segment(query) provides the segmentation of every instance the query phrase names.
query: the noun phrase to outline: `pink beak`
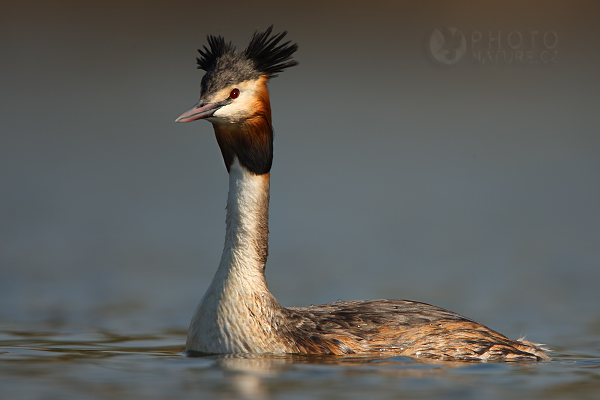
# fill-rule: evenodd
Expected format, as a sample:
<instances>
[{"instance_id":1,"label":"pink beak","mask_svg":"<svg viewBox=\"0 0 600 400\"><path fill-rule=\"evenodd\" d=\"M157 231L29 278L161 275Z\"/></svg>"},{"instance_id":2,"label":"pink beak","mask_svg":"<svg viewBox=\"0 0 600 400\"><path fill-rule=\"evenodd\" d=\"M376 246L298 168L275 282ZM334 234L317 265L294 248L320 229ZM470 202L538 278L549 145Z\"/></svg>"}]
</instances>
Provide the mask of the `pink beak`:
<instances>
[{"instance_id":1,"label":"pink beak","mask_svg":"<svg viewBox=\"0 0 600 400\"><path fill-rule=\"evenodd\" d=\"M174 122L190 122L195 120L208 118L212 116L214 112L224 105L222 102L205 104L201 100L200 102L179 116Z\"/></svg>"}]
</instances>

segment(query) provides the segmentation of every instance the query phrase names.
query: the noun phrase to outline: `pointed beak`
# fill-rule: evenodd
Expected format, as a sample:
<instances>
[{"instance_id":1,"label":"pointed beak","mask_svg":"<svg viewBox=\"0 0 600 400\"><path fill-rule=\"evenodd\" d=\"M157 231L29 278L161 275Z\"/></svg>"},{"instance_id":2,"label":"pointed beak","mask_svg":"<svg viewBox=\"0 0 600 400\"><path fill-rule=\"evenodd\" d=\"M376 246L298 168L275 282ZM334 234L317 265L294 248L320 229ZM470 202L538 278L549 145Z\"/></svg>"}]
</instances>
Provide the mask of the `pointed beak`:
<instances>
[{"instance_id":1,"label":"pointed beak","mask_svg":"<svg viewBox=\"0 0 600 400\"><path fill-rule=\"evenodd\" d=\"M221 102L205 104L201 100L200 102L179 116L174 122L190 122L195 120L208 118L212 116L218 109L224 105L224 102Z\"/></svg>"}]
</instances>

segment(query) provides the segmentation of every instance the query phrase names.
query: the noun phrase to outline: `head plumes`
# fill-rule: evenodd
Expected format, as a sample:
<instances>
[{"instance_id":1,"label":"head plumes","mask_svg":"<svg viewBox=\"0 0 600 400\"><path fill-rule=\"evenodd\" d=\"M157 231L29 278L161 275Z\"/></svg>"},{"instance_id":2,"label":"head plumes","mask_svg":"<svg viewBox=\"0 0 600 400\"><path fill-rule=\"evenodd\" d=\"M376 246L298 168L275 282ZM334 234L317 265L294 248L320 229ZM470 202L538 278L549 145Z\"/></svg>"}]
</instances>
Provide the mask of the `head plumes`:
<instances>
[{"instance_id":1,"label":"head plumes","mask_svg":"<svg viewBox=\"0 0 600 400\"><path fill-rule=\"evenodd\" d=\"M203 45L203 49L197 49L201 56L200 58L196 58L198 66L198 69L202 69L208 71L214 67L219 59L228 53L232 53L236 50L230 41L226 43L223 37L219 36L217 37L210 35L207 38L210 49Z\"/></svg>"},{"instance_id":2,"label":"head plumes","mask_svg":"<svg viewBox=\"0 0 600 400\"><path fill-rule=\"evenodd\" d=\"M246 57L254 62L254 66L256 70L271 77L276 76L276 73L281 72L285 69L296 65L299 63L291 58L292 54L298 49L298 45L288 41L282 44L279 44L288 32L284 32L271 36L273 25L263 32L256 32L244 53Z\"/></svg>"},{"instance_id":3,"label":"head plumes","mask_svg":"<svg viewBox=\"0 0 600 400\"><path fill-rule=\"evenodd\" d=\"M264 75L270 78L287 68L297 65L297 61L291 58L293 54L298 48L297 44L293 44L289 41L281 43L287 32L272 35L272 25L263 32L255 32L247 48L242 52L237 52L235 46L228 42L222 37L208 36L208 45L198 50L200 56L197 60L198 68L206 71L201 84L202 93L207 94L233 84L254 79Z\"/></svg>"}]
</instances>

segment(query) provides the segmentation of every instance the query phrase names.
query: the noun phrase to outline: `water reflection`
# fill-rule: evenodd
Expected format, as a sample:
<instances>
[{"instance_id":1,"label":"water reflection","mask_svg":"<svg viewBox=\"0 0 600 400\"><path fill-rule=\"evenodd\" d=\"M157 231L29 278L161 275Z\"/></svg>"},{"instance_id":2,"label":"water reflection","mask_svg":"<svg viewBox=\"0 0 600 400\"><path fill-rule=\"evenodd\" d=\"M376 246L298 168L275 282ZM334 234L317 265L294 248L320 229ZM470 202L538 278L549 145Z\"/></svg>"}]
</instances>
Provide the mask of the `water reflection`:
<instances>
[{"instance_id":1,"label":"water reflection","mask_svg":"<svg viewBox=\"0 0 600 400\"><path fill-rule=\"evenodd\" d=\"M0 385L5 393L20 393L24 388L58 398L72 397L81 398L97 397L198 398L266 399L291 396L324 397L344 393L356 398L367 397L375 393L383 394L402 393L424 398L439 395L450 389L477 397L491 390L509 395L515 391L524 391L533 397L547 393L561 394L571 390L589 395L600 388L600 359L597 355L600 348L598 340L590 336L587 341L571 338L587 348L576 352L577 344L563 340L569 347L555 349L553 362L522 364L490 363L452 363L415 360L402 357L368 356L255 355L251 354L185 356L184 347L186 332L182 330L167 330L151 335L124 335L102 330L77 331L0 329Z\"/></svg>"},{"instance_id":2,"label":"water reflection","mask_svg":"<svg viewBox=\"0 0 600 400\"><path fill-rule=\"evenodd\" d=\"M205 356L215 358L217 366L225 372L225 376L236 394L236 398L253 399L269 399L277 389L285 386L285 382L290 380L281 378L289 375L302 380L310 381L317 385L323 380L328 381L333 378L337 380L351 380L356 377L374 376L385 377L423 378L440 372L449 368L456 367L460 364L444 363L422 363L405 357L361 356L329 356L295 355L230 354L232 355Z\"/></svg>"}]
</instances>

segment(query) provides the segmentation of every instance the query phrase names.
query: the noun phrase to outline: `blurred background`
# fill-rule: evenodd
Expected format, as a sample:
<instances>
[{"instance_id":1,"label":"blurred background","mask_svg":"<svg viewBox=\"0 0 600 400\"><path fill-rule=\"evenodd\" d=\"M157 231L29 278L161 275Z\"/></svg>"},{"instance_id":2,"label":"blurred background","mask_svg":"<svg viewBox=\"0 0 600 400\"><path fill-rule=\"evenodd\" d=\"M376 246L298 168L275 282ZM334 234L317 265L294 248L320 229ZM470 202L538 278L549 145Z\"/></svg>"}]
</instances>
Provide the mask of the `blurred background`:
<instances>
[{"instance_id":1,"label":"blurred background","mask_svg":"<svg viewBox=\"0 0 600 400\"><path fill-rule=\"evenodd\" d=\"M270 288L285 307L364 298L404 298L432 303L459 312L513 337L523 335L557 347L566 336L600 333L600 73L600 4L595 1L368 1L275 3L264 1L86 1L3 1L0 7L0 321L27 327L52 326L65 330L91 327L124 333L185 329L217 266L223 244L227 174L209 122L174 124L174 119L197 101L202 72L195 68L196 49L206 44L207 34L222 35L243 50L254 31L274 24L275 31L287 30L289 39L299 44L298 65L270 82L276 153L272 172L270 257L266 268Z\"/></svg>"}]
</instances>

